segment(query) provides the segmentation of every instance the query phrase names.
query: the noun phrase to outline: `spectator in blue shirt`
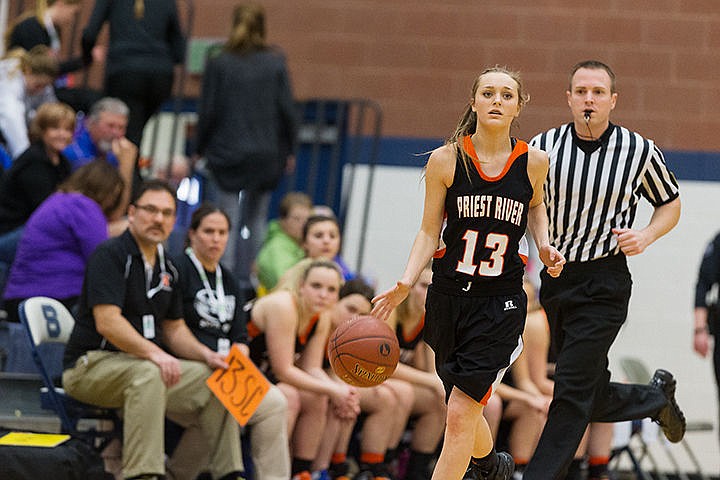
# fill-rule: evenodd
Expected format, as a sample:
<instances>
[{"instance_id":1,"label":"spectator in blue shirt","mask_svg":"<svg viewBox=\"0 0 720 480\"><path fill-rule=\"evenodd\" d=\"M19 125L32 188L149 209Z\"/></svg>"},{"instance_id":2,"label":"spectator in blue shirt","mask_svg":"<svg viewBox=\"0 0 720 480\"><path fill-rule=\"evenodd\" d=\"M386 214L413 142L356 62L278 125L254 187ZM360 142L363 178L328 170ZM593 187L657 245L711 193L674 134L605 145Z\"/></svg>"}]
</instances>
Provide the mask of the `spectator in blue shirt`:
<instances>
[{"instance_id":1,"label":"spectator in blue shirt","mask_svg":"<svg viewBox=\"0 0 720 480\"><path fill-rule=\"evenodd\" d=\"M129 110L126 104L117 98L106 97L93 104L88 115L79 123L74 135L73 141L63 152L70 162L74 171L95 159L103 158L116 168L119 164L117 154L112 147L113 141L125 137L128 122Z\"/></svg>"}]
</instances>

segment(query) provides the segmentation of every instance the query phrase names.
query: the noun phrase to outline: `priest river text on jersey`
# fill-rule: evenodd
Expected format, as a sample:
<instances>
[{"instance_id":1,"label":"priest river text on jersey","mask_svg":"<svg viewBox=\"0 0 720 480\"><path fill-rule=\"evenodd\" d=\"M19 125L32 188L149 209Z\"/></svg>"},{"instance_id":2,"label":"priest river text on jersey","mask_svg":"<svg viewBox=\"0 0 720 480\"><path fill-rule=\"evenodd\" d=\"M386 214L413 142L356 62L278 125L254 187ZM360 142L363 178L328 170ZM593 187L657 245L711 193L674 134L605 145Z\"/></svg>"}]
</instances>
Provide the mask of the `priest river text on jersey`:
<instances>
[{"instance_id":1,"label":"priest river text on jersey","mask_svg":"<svg viewBox=\"0 0 720 480\"><path fill-rule=\"evenodd\" d=\"M456 198L458 210L458 218L471 218L490 217L495 219L509 222L519 226L521 223L524 207L523 203L506 197L489 195L463 195Z\"/></svg>"}]
</instances>

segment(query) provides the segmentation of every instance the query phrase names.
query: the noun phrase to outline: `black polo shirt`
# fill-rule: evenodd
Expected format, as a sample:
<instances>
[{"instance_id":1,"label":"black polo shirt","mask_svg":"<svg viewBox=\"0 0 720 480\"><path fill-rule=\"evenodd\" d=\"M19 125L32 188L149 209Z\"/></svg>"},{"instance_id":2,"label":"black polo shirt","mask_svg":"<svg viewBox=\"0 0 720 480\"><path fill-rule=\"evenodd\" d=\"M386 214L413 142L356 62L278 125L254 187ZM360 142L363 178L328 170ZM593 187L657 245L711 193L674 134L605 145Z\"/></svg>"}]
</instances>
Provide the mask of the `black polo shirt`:
<instances>
[{"instance_id":1,"label":"black polo shirt","mask_svg":"<svg viewBox=\"0 0 720 480\"><path fill-rule=\"evenodd\" d=\"M138 246L128 229L122 235L108 240L100 245L88 260L75 326L65 350L64 367L69 368L73 366L78 358L90 350L102 350L119 351L116 347L98 333L92 311L94 306L106 304L120 306L123 315L139 333L152 342L162 346L162 320L182 318L182 298L177 284L178 272L166 254L162 263L158 255L149 284L148 284L143 259Z\"/></svg>"}]
</instances>

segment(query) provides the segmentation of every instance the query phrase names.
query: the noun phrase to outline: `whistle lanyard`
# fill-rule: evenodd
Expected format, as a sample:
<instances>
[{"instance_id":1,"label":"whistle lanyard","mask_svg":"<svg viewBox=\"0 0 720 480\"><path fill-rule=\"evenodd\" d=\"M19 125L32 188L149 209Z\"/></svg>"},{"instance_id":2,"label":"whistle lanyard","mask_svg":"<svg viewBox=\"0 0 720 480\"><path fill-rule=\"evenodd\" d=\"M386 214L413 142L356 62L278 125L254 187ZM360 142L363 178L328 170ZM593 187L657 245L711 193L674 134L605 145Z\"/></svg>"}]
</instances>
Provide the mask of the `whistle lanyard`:
<instances>
[{"instance_id":1,"label":"whistle lanyard","mask_svg":"<svg viewBox=\"0 0 720 480\"><path fill-rule=\"evenodd\" d=\"M219 263L216 268L216 289L215 291L211 288L206 271L194 253L193 249L189 247L185 250L186 255L190 258L196 269L206 291L207 291L211 301L216 303L218 319L222 325L227 319L225 305L225 296L222 275L222 270Z\"/></svg>"},{"instance_id":2,"label":"whistle lanyard","mask_svg":"<svg viewBox=\"0 0 720 480\"><path fill-rule=\"evenodd\" d=\"M146 294L148 299L151 299L157 293L165 288L169 287L169 277L166 271L165 267L164 250L162 244L157 244L157 255L160 269L160 273L158 285L153 288L149 288L152 280L153 269L148 261L143 256L143 260L145 265L146 279ZM167 285L163 284L167 282Z\"/></svg>"}]
</instances>

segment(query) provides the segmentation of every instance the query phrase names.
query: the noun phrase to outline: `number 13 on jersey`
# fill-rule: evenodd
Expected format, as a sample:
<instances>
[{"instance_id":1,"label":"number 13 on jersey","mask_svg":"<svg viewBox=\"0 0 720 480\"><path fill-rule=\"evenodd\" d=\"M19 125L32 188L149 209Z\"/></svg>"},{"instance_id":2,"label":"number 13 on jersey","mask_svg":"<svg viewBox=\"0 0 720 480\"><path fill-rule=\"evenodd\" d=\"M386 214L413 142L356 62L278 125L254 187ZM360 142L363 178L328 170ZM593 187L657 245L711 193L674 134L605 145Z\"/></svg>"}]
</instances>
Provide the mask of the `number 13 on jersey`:
<instances>
[{"instance_id":1,"label":"number 13 on jersey","mask_svg":"<svg viewBox=\"0 0 720 480\"><path fill-rule=\"evenodd\" d=\"M479 236L479 231L468 229L465 233L462 238L465 242L465 247L462 258L457 264L456 271L470 275L475 275L476 271L482 276L498 276L503 272L504 258L508 245L509 237L505 234L489 233L486 237L484 246L492 250L489 260L480 261L480 265L474 264L474 258Z\"/></svg>"}]
</instances>

